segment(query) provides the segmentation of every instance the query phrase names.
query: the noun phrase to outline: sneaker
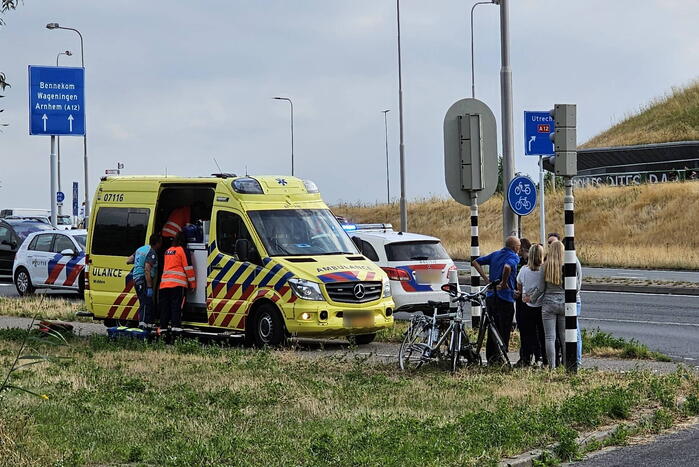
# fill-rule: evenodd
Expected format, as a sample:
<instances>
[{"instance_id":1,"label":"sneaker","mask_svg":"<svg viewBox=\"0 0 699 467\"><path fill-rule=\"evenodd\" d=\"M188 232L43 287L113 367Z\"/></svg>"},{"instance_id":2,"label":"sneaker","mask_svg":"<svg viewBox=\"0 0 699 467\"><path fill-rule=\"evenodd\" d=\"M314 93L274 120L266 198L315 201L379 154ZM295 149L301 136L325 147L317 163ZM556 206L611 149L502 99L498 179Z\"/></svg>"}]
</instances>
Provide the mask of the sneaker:
<instances>
[{"instance_id":1,"label":"sneaker","mask_svg":"<svg viewBox=\"0 0 699 467\"><path fill-rule=\"evenodd\" d=\"M172 327L171 330L172 332L177 333L182 333L183 331L183 329L179 327Z\"/></svg>"},{"instance_id":2,"label":"sneaker","mask_svg":"<svg viewBox=\"0 0 699 467\"><path fill-rule=\"evenodd\" d=\"M144 321L140 321L138 325L138 328L143 330L146 329L147 325Z\"/></svg>"}]
</instances>

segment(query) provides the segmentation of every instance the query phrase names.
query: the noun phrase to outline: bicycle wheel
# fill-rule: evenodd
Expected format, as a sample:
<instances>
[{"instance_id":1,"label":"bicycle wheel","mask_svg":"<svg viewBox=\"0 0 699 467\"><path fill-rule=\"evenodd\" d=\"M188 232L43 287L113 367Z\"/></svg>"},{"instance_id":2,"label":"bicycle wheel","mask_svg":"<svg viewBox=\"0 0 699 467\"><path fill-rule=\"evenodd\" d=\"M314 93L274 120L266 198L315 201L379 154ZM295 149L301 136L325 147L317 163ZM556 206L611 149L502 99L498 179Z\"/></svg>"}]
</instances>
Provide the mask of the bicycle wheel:
<instances>
[{"instance_id":1,"label":"bicycle wheel","mask_svg":"<svg viewBox=\"0 0 699 467\"><path fill-rule=\"evenodd\" d=\"M449 349L451 360L451 369L452 373L455 373L460 365L461 350L462 338L462 333L460 329L456 328L452 332L450 339L450 344Z\"/></svg>"},{"instance_id":2,"label":"bicycle wheel","mask_svg":"<svg viewBox=\"0 0 699 467\"><path fill-rule=\"evenodd\" d=\"M418 320L413 322L406 332L404 339L400 347L398 356L399 360L399 365L402 370L415 370L421 367L425 362L429 360L429 353L430 347L427 343L429 334L431 330L431 326L422 320Z\"/></svg>"}]
</instances>

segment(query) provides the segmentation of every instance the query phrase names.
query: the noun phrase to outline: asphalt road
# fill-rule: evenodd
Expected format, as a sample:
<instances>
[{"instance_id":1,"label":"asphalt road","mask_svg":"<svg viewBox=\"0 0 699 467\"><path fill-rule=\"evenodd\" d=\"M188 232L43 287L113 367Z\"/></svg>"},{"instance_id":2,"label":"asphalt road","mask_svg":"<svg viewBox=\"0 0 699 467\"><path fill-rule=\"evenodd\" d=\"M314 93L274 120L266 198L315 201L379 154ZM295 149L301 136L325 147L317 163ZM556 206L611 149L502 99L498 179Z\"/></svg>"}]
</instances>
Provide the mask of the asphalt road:
<instances>
[{"instance_id":1,"label":"asphalt road","mask_svg":"<svg viewBox=\"0 0 699 467\"><path fill-rule=\"evenodd\" d=\"M627 467L650 466L660 467L693 466L699 465L699 424L692 427L672 434L659 436L650 443L631 446L601 452L573 465L583 467Z\"/></svg>"},{"instance_id":2,"label":"asphalt road","mask_svg":"<svg viewBox=\"0 0 699 467\"><path fill-rule=\"evenodd\" d=\"M610 268L603 268L583 267L583 277L587 277L625 279L658 280L680 282L694 282L699 283L699 271L681 271L659 270L626 269ZM458 269L467 271L470 270L469 262L457 261L455 263Z\"/></svg>"}]
</instances>

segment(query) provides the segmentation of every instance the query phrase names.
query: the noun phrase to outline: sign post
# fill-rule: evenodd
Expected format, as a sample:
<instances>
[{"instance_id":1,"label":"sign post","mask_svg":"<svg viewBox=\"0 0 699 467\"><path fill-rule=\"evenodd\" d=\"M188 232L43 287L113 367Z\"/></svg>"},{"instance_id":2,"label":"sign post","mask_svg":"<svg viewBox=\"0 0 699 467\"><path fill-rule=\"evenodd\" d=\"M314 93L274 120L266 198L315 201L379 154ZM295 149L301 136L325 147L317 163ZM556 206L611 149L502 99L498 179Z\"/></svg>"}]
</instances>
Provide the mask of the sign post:
<instances>
[{"instance_id":1,"label":"sign post","mask_svg":"<svg viewBox=\"0 0 699 467\"><path fill-rule=\"evenodd\" d=\"M78 194L78 182L73 182L72 187L72 208L73 222L76 226L77 221L79 205Z\"/></svg>"},{"instance_id":2,"label":"sign post","mask_svg":"<svg viewBox=\"0 0 699 467\"><path fill-rule=\"evenodd\" d=\"M486 104L476 99L462 99L453 104L447 112L444 120L445 174L446 185L452 197L458 202L471 207L471 263L480 256L478 224L478 202L484 202L493 195L497 186L498 175L497 158L497 138L495 117ZM472 305L471 311L472 327L478 327L480 323L481 310L479 306ZM480 285L480 278L475 268L471 265L471 292L475 292Z\"/></svg>"},{"instance_id":3,"label":"sign post","mask_svg":"<svg viewBox=\"0 0 699 467\"><path fill-rule=\"evenodd\" d=\"M539 162L540 218L540 241L543 245L546 240L545 199L545 179L543 165L543 156L555 155L554 146L550 139L550 134L555 131L555 124L553 118L548 111L524 111L525 156L539 156Z\"/></svg>"},{"instance_id":4,"label":"sign post","mask_svg":"<svg viewBox=\"0 0 699 467\"><path fill-rule=\"evenodd\" d=\"M57 199L57 168L56 135L77 136L85 135L84 68L31 66L28 71L29 83L29 135L50 135L50 182L51 222L53 226L57 227L57 202L62 202Z\"/></svg>"}]
</instances>

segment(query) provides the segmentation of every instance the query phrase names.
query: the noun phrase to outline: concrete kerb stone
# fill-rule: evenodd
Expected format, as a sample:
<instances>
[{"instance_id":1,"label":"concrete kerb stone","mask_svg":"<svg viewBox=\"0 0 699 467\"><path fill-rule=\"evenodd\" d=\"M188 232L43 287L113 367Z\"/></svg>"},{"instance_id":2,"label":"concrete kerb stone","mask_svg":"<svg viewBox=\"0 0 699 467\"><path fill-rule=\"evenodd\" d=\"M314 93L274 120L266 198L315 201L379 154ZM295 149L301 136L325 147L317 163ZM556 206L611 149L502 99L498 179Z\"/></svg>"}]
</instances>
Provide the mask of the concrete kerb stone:
<instances>
[{"instance_id":1,"label":"concrete kerb stone","mask_svg":"<svg viewBox=\"0 0 699 467\"><path fill-rule=\"evenodd\" d=\"M581 448L583 448L592 443L601 443L610 438L617 429L621 426L626 426L632 429L637 428L644 423L648 421L649 416L644 416L637 420L627 423L620 423L604 429L579 435L576 441ZM540 459L545 452L554 450L557 445L553 444L543 449L532 450L514 457L509 457L502 460L498 463L498 467L532 467L535 461ZM688 425L699 423L699 417L694 417L689 419L689 423L682 423L678 425L674 425L669 429L657 434L656 436L673 432L684 428ZM598 453L607 447L603 447L600 449L585 454Z\"/></svg>"}]
</instances>

